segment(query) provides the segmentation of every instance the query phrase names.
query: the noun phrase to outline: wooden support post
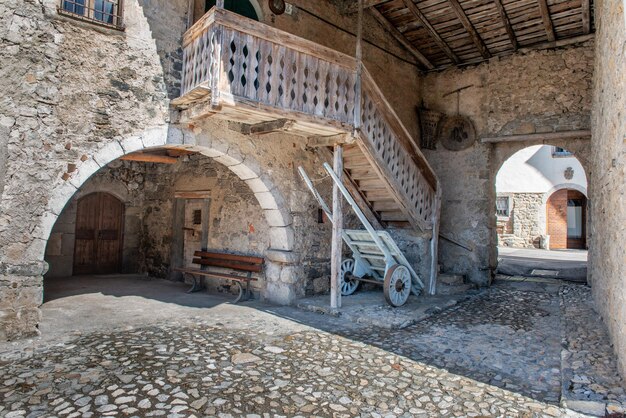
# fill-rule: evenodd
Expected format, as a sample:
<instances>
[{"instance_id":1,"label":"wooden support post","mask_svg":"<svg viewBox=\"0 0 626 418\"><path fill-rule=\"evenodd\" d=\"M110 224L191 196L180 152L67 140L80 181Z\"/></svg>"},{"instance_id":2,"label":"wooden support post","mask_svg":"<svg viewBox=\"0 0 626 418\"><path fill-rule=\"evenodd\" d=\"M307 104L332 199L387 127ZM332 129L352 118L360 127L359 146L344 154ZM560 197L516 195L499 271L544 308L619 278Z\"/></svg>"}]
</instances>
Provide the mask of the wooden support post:
<instances>
[{"instance_id":1,"label":"wooden support post","mask_svg":"<svg viewBox=\"0 0 626 418\"><path fill-rule=\"evenodd\" d=\"M331 256L331 299L330 304L332 309L336 309L341 308L341 291L340 280L342 256L343 238L342 239L343 227L342 194L337 184L333 183L333 201L332 206L333 222L332 233ZM343 145L335 145L334 150L333 170L341 180L343 176Z\"/></svg>"},{"instance_id":2,"label":"wooden support post","mask_svg":"<svg viewBox=\"0 0 626 418\"><path fill-rule=\"evenodd\" d=\"M356 46L356 72L355 95L354 118L355 133L360 130L361 124L362 89L362 42L363 20L363 0L358 0L358 5L359 9L358 12Z\"/></svg>"},{"instance_id":3,"label":"wooden support post","mask_svg":"<svg viewBox=\"0 0 626 418\"><path fill-rule=\"evenodd\" d=\"M439 233L442 194L440 182L437 180L437 187L432 218L433 225L432 229L431 248L431 265L430 278L428 286L428 291L429 295L436 295L437 282L439 270L438 255Z\"/></svg>"}]
</instances>

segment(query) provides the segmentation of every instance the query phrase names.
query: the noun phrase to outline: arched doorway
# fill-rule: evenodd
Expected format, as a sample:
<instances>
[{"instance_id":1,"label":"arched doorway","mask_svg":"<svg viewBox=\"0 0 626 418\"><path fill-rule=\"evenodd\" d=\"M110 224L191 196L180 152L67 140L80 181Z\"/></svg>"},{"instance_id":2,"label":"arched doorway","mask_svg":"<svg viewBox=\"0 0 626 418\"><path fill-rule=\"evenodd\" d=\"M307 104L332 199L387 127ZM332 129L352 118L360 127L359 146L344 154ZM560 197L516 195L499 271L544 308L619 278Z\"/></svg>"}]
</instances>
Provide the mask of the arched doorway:
<instances>
[{"instance_id":1,"label":"arched doorway","mask_svg":"<svg viewBox=\"0 0 626 418\"><path fill-rule=\"evenodd\" d=\"M103 192L95 192L81 198L77 201L73 270L73 275L88 274L110 274L120 272L123 243L124 203L111 194Z\"/></svg>"},{"instance_id":2,"label":"arched doorway","mask_svg":"<svg viewBox=\"0 0 626 418\"><path fill-rule=\"evenodd\" d=\"M551 194L547 201L546 208L546 230L550 240L549 245L550 249L586 249L586 236L587 198L583 193L577 190L569 189L561 189Z\"/></svg>"}]
</instances>

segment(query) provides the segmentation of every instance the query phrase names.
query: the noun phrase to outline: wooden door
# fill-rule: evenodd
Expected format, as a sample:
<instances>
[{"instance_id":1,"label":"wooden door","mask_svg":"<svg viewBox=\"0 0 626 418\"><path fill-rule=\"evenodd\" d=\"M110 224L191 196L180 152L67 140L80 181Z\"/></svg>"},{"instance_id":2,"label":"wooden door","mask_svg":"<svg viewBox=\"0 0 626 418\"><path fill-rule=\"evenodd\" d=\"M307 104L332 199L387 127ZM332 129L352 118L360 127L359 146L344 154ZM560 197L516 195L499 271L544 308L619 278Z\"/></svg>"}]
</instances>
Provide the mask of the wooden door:
<instances>
[{"instance_id":1,"label":"wooden door","mask_svg":"<svg viewBox=\"0 0 626 418\"><path fill-rule=\"evenodd\" d=\"M567 248L567 203L568 189L563 189L555 192L550 196L547 202L547 233L550 237L550 249L563 249Z\"/></svg>"},{"instance_id":2,"label":"wooden door","mask_svg":"<svg viewBox=\"0 0 626 418\"><path fill-rule=\"evenodd\" d=\"M87 195L79 200L77 208L75 234L74 267L73 274L105 274L118 273L120 269L123 238L124 203L110 194L97 192Z\"/></svg>"}]
</instances>

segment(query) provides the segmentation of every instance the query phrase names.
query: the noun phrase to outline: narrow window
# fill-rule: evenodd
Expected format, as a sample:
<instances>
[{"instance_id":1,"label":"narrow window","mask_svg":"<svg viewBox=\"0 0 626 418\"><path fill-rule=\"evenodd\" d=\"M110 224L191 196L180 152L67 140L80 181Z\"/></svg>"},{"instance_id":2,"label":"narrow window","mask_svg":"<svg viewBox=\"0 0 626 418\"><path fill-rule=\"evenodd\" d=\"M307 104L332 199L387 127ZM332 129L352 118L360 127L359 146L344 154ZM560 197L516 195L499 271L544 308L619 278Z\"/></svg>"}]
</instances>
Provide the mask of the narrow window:
<instances>
[{"instance_id":1,"label":"narrow window","mask_svg":"<svg viewBox=\"0 0 626 418\"><path fill-rule=\"evenodd\" d=\"M552 150L552 156L555 157L568 157L573 156L573 153L570 152L563 148L554 146Z\"/></svg>"},{"instance_id":2,"label":"narrow window","mask_svg":"<svg viewBox=\"0 0 626 418\"><path fill-rule=\"evenodd\" d=\"M504 217L509 217L510 208L509 207L509 197L507 196L500 196L496 198L496 212L497 216Z\"/></svg>"}]
</instances>

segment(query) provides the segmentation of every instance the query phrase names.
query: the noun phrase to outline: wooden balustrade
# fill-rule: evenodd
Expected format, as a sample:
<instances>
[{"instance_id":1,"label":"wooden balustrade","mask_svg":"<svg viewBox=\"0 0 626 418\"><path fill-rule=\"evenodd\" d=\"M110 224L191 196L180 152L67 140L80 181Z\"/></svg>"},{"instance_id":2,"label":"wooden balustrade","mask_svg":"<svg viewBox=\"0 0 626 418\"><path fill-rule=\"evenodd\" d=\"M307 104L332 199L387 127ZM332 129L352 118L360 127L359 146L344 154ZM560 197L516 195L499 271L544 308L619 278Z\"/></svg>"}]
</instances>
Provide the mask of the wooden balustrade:
<instances>
[{"instance_id":1,"label":"wooden balustrade","mask_svg":"<svg viewBox=\"0 0 626 418\"><path fill-rule=\"evenodd\" d=\"M199 101L206 102L210 98L210 112L229 119L251 124L280 119L294 120L293 131L305 135L330 135L347 132L356 132L357 142L385 181L413 224L424 230L432 228L436 205L436 192L438 184L434 173L368 72L363 68L360 88L358 82L357 62L354 58L312 42L224 10L213 8L185 34L183 42L183 77L181 85L181 97L174 101L175 105L185 107ZM360 95L360 109L354 106Z\"/></svg>"}]
</instances>

